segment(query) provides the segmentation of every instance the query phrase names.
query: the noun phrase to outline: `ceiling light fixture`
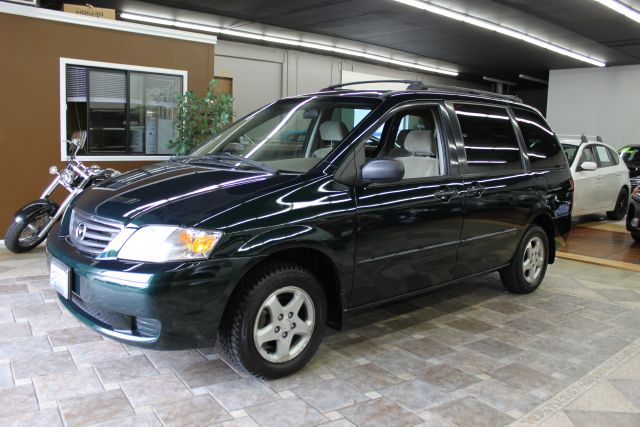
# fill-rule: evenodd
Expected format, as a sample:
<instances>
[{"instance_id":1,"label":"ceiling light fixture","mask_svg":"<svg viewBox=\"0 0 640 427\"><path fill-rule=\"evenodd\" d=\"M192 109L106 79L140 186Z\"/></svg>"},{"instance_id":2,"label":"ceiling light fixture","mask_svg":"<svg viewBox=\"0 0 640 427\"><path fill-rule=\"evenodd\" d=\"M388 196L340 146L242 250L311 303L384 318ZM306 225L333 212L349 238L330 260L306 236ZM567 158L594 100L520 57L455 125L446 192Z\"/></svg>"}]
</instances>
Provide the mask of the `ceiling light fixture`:
<instances>
[{"instance_id":1,"label":"ceiling light fixture","mask_svg":"<svg viewBox=\"0 0 640 427\"><path fill-rule=\"evenodd\" d=\"M543 79L538 78L531 76L523 74L519 74L519 78L521 79L530 81L546 85L548 85L548 81Z\"/></svg>"},{"instance_id":2,"label":"ceiling light fixture","mask_svg":"<svg viewBox=\"0 0 640 427\"><path fill-rule=\"evenodd\" d=\"M419 0L392 0L397 2L453 19L473 25L503 34L569 57L600 67L605 67L606 63L600 60L590 57L542 40L536 37L508 27L466 14L462 13L427 2Z\"/></svg>"},{"instance_id":3,"label":"ceiling light fixture","mask_svg":"<svg viewBox=\"0 0 640 427\"><path fill-rule=\"evenodd\" d=\"M297 46L308 49L334 53L358 58L362 58L377 62L396 65L402 67L422 71L450 76L454 77L458 75L457 71L449 70L391 58L380 55L367 53L366 52L343 48L317 43L306 42L298 40L230 29L169 19L154 17L121 11L120 16L122 19L139 22L149 23L179 28L188 29L241 38L258 40L270 43L292 46Z\"/></svg>"},{"instance_id":4,"label":"ceiling light fixture","mask_svg":"<svg viewBox=\"0 0 640 427\"><path fill-rule=\"evenodd\" d=\"M640 23L640 12L618 1L614 0L594 0L597 2L625 16L639 23Z\"/></svg>"}]
</instances>

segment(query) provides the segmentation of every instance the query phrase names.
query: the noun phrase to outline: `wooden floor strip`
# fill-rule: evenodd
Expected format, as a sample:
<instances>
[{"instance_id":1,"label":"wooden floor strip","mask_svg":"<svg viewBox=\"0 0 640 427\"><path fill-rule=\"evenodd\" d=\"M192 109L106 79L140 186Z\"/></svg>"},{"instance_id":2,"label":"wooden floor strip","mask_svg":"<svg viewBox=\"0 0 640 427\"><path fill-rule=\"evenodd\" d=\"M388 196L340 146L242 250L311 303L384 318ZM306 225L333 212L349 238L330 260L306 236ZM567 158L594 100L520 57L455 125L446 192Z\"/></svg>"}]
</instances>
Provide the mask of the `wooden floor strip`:
<instances>
[{"instance_id":1,"label":"wooden floor strip","mask_svg":"<svg viewBox=\"0 0 640 427\"><path fill-rule=\"evenodd\" d=\"M628 233L626 226L622 224L608 223L592 222L588 222L590 223L585 223L576 225L576 227L580 227L596 229L605 231L609 231L623 233Z\"/></svg>"},{"instance_id":2,"label":"wooden floor strip","mask_svg":"<svg viewBox=\"0 0 640 427\"><path fill-rule=\"evenodd\" d=\"M566 259L583 262L615 268L627 270L636 272L640 272L640 265L633 264L625 262L608 260L607 259L599 258L583 255L573 253L558 251L556 256L559 258Z\"/></svg>"}]
</instances>

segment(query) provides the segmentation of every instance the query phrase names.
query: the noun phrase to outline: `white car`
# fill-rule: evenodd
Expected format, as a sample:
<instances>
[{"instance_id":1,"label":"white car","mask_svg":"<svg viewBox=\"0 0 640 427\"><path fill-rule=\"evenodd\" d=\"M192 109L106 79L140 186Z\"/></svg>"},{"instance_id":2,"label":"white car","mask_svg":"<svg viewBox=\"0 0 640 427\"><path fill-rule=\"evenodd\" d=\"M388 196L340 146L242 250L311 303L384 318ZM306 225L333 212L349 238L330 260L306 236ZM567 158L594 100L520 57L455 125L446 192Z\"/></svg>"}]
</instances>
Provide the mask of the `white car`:
<instances>
[{"instance_id":1,"label":"white car","mask_svg":"<svg viewBox=\"0 0 640 427\"><path fill-rule=\"evenodd\" d=\"M629 205L630 187L629 171L614 149L603 142L600 137L594 137L567 135L558 135L570 165L572 177L574 181L574 203L571 215L575 216L606 212L608 218L614 220L621 220L626 214Z\"/></svg>"}]
</instances>

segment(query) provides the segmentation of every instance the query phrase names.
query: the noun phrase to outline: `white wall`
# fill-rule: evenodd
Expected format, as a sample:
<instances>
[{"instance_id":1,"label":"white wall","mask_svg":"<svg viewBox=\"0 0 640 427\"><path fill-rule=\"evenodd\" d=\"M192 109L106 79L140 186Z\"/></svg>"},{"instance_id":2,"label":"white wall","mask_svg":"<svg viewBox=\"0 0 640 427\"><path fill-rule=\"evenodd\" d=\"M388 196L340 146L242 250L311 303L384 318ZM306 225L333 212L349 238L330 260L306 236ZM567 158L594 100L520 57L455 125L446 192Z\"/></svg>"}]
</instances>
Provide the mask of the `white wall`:
<instances>
[{"instance_id":1,"label":"white wall","mask_svg":"<svg viewBox=\"0 0 640 427\"><path fill-rule=\"evenodd\" d=\"M621 67L561 70L554 70L550 72L547 115L550 124L557 133L574 134L601 135L604 141L617 149L627 144L640 142L640 113L638 106L640 99L640 66L625 66Z\"/></svg>"},{"instance_id":2,"label":"white wall","mask_svg":"<svg viewBox=\"0 0 640 427\"><path fill-rule=\"evenodd\" d=\"M287 96L315 92L329 85L356 80L353 76L363 76L357 79L405 79L420 80L426 83L465 86L481 89L488 89L488 87L451 78L400 70L328 56L290 50L219 40L215 48L214 71L216 76L233 78L233 94L235 98L234 109L238 118L271 101Z\"/></svg>"}]
</instances>

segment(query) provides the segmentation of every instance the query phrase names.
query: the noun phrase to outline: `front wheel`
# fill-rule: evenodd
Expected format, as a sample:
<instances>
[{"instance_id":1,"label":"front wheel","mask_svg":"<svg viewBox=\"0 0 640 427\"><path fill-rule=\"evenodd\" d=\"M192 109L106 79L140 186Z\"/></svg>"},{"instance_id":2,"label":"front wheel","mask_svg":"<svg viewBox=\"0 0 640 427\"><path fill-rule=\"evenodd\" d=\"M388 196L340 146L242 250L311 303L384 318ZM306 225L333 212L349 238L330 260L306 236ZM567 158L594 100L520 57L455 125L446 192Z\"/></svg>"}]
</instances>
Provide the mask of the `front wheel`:
<instances>
[{"instance_id":1,"label":"front wheel","mask_svg":"<svg viewBox=\"0 0 640 427\"><path fill-rule=\"evenodd\" d=\"M533 224L527 231L522 239L514 257L510 265L500 270L500 276L503 284L508 291L521 294L528 293L535 291L542 281L546 272L548 261L548 240L546 232L539 226Z\"/></svg>"},{"instance_id":2,"label":"front wheel","mask_svg":"<svg viewBox=\"0 0 640 427\"><path fill-rule=\"evenodd\" d=\"M624 218L627 212L629 201L629 194L627 189L623 187L620 191L618 196L614 210L606 212L607 217L611 220L620 220Z\"/></svg>"},{"instance_id":3,"label":"front wheel","mask_svg":"<svg viewBox=\"0 0 640 427\"><path fill-rule=\"evenodd\" d=\"M636 231L632 231L631 234L632 238L638 243L640 243L640 232Z\"/></svg>"},{"instance_id":4,"label":"front wheel","mask_svg":"<svg viewBox=\"0 0 640 427\"><path fill-rule=\"evenodd\" d=\"M4 237L5 246L11 251L15 253L22 253L31 250L39 245L46 237L46 235L42 237L38 236L51 219L50 210L44 206L41 210L34 213L19 222L14 219L9 226Z\"/></svg>"},{"instance_id":5,"label":"front wheel","mask_svg":"<svg viewBox=\"0 0 640 427\"><path fill-rule=\"evenodd\" d=\"M259 268L248 276L230 299L222 319L219 331L221 345L235 365L258 377L265 378L277 378L296 372L309 361L317 349L324 333L326 318L326 298L322 285L309 271L295 264L289 263L272 263Z\"/></svg>"}]
</instances>

